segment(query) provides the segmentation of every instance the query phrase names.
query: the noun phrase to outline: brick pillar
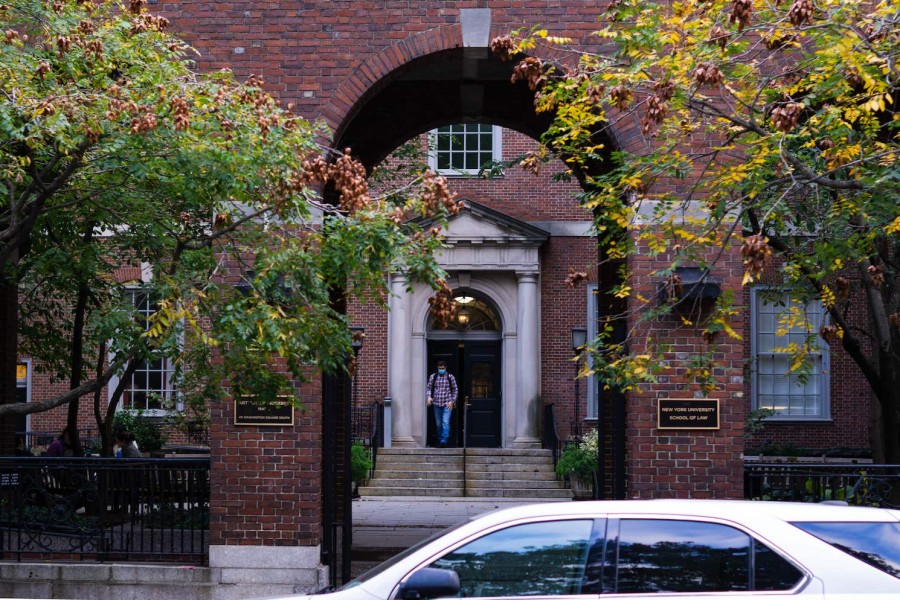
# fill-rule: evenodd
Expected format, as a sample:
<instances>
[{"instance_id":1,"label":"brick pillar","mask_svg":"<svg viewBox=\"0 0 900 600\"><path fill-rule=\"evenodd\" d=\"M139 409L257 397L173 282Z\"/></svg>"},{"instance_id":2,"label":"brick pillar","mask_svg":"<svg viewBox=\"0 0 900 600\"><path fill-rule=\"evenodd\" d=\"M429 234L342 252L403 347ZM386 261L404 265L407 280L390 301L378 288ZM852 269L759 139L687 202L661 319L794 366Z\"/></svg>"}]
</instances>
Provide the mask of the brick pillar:
<instances>
[{"instance_id":1,"label":"brick pillar","mask_svg":"<svg viewBox=\"0 0 900 600\"><path fill-rule=\"evenodd\" d=\"M321 525L321 381L301 386L300 393L303 409L293 409L293 425L274 426L234 425L234 401L212 405L210 433L211 471L210 568L216 572L221 583L236 586L228 597L260 597L311 592L326 586L326 572L320 561Z\"/></svg>"}]
</instances>

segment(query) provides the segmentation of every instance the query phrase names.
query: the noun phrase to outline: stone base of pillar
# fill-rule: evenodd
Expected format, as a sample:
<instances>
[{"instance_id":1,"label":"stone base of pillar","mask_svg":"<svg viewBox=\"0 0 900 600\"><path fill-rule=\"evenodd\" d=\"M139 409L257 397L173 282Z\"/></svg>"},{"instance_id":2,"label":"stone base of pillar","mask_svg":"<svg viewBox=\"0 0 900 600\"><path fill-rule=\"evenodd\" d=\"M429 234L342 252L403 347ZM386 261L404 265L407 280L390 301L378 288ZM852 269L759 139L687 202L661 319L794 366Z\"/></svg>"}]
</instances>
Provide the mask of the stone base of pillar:
<instances>
[{"instance_id":1,"label":"stone base of pillar","mask_svg":"<svg viewBox=\"0 0 900 600\"><path fill-rule=\"evenodd\" d=\"M524 437L517 437L513 442L513 448L518 449L541 449L541 443L538 438L530 437Z\"/></svg>"},{"instance_id":2,"label":"stone base of pillar","mask_svg":"<svg viewBox=\"0 0 900 600\"><path fill-rule=\"evenodd\" d=\"M209 551L209 568L216 575L219 585L213 588L212 600L223 600L236 598L265 597L312 593L328 586L328 569L320 563L320 546L304 547L237 546L211 545Z\"/></svg>"},{"instance_id":3,"label":"stone base of pillar","mask_svg":"<svg viewBox=\"0 0 900 600\"><path fill-rule=\"evenodd\" d=\"M393 437L391 443L391 447L402 448L416 448L421 447L414 438L410 436L403 436L401 437Z\"/></svg>"}]
</instances>

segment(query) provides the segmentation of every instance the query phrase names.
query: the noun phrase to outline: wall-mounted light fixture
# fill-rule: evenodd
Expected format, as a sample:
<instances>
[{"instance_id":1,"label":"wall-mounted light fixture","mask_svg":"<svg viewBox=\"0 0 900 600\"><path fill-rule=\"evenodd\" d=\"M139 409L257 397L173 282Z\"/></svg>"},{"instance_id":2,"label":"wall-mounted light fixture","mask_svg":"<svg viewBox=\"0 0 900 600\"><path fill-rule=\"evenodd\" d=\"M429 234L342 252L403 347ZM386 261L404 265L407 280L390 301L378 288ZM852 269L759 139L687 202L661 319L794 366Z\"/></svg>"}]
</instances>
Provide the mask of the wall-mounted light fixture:
<instances>
[{"instance_id":1,"label":"wall-mounted light fixture","mask_svg":"<svg viewBox=\"0 0 900 600\"><path fill-rule=\"evenodd\" d=\"M710 304L715 302L721 294L721 284L710 277L708 269L697 267L676 267L670 280L659 284L659 302L673 304L675 308L681 312L692 312L703 309Z\"/></svg>"}]
</instances>

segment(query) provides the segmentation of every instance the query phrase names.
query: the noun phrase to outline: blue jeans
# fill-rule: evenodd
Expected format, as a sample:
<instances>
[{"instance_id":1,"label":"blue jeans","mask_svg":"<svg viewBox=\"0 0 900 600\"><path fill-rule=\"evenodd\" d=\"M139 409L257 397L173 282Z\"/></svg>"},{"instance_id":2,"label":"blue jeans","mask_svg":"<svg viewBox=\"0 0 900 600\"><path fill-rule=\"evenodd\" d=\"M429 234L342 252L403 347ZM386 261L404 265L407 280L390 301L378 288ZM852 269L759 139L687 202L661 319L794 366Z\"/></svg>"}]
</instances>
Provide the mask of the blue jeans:
<instances>
[{"instance_id":1,"label":"blue jeans","mask_svg":"<svg viewBox=\"0 0 900 600\"><path fill-rule=\"evenodd\" d=\"M448 406L440 407L436 405L432 406L434 413L436 426L439 437L439 444L446 444L449 438L450 426L450 420L452 412L451 408Z\"/></svg>"}]
</instances>

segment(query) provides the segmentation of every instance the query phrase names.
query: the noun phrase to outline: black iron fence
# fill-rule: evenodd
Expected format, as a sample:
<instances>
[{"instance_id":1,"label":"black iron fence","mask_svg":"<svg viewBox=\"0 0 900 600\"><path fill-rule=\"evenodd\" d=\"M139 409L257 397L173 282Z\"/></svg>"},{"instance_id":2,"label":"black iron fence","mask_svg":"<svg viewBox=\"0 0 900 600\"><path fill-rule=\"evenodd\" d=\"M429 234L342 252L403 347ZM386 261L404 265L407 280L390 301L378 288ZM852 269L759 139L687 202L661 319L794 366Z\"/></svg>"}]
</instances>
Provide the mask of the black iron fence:
<instances>
[{"instance_id":1,"label":"black iron fence","mask_svg":"<svg viewBox=\"0 0 900 600\"><path fill-rule=\"evenodd\" d=\"M889 508L900 508L900 465L852 464L780 463L752 463L744 465L745 499L802 502L843 501L850 504L878 506Z\"/></svg>"},{"instance_id":2,"label":"black iron fence","mask_svg":"<svg viewBox=\"0 0 900 600\"><path fill-rule=\"evenodd\" d=\"M0 557L7 560L172 561L200 565L208 563L209 488L209 460L204 458L178 459L145 459L0 457Z\"/></svg>"}]
</instances>

